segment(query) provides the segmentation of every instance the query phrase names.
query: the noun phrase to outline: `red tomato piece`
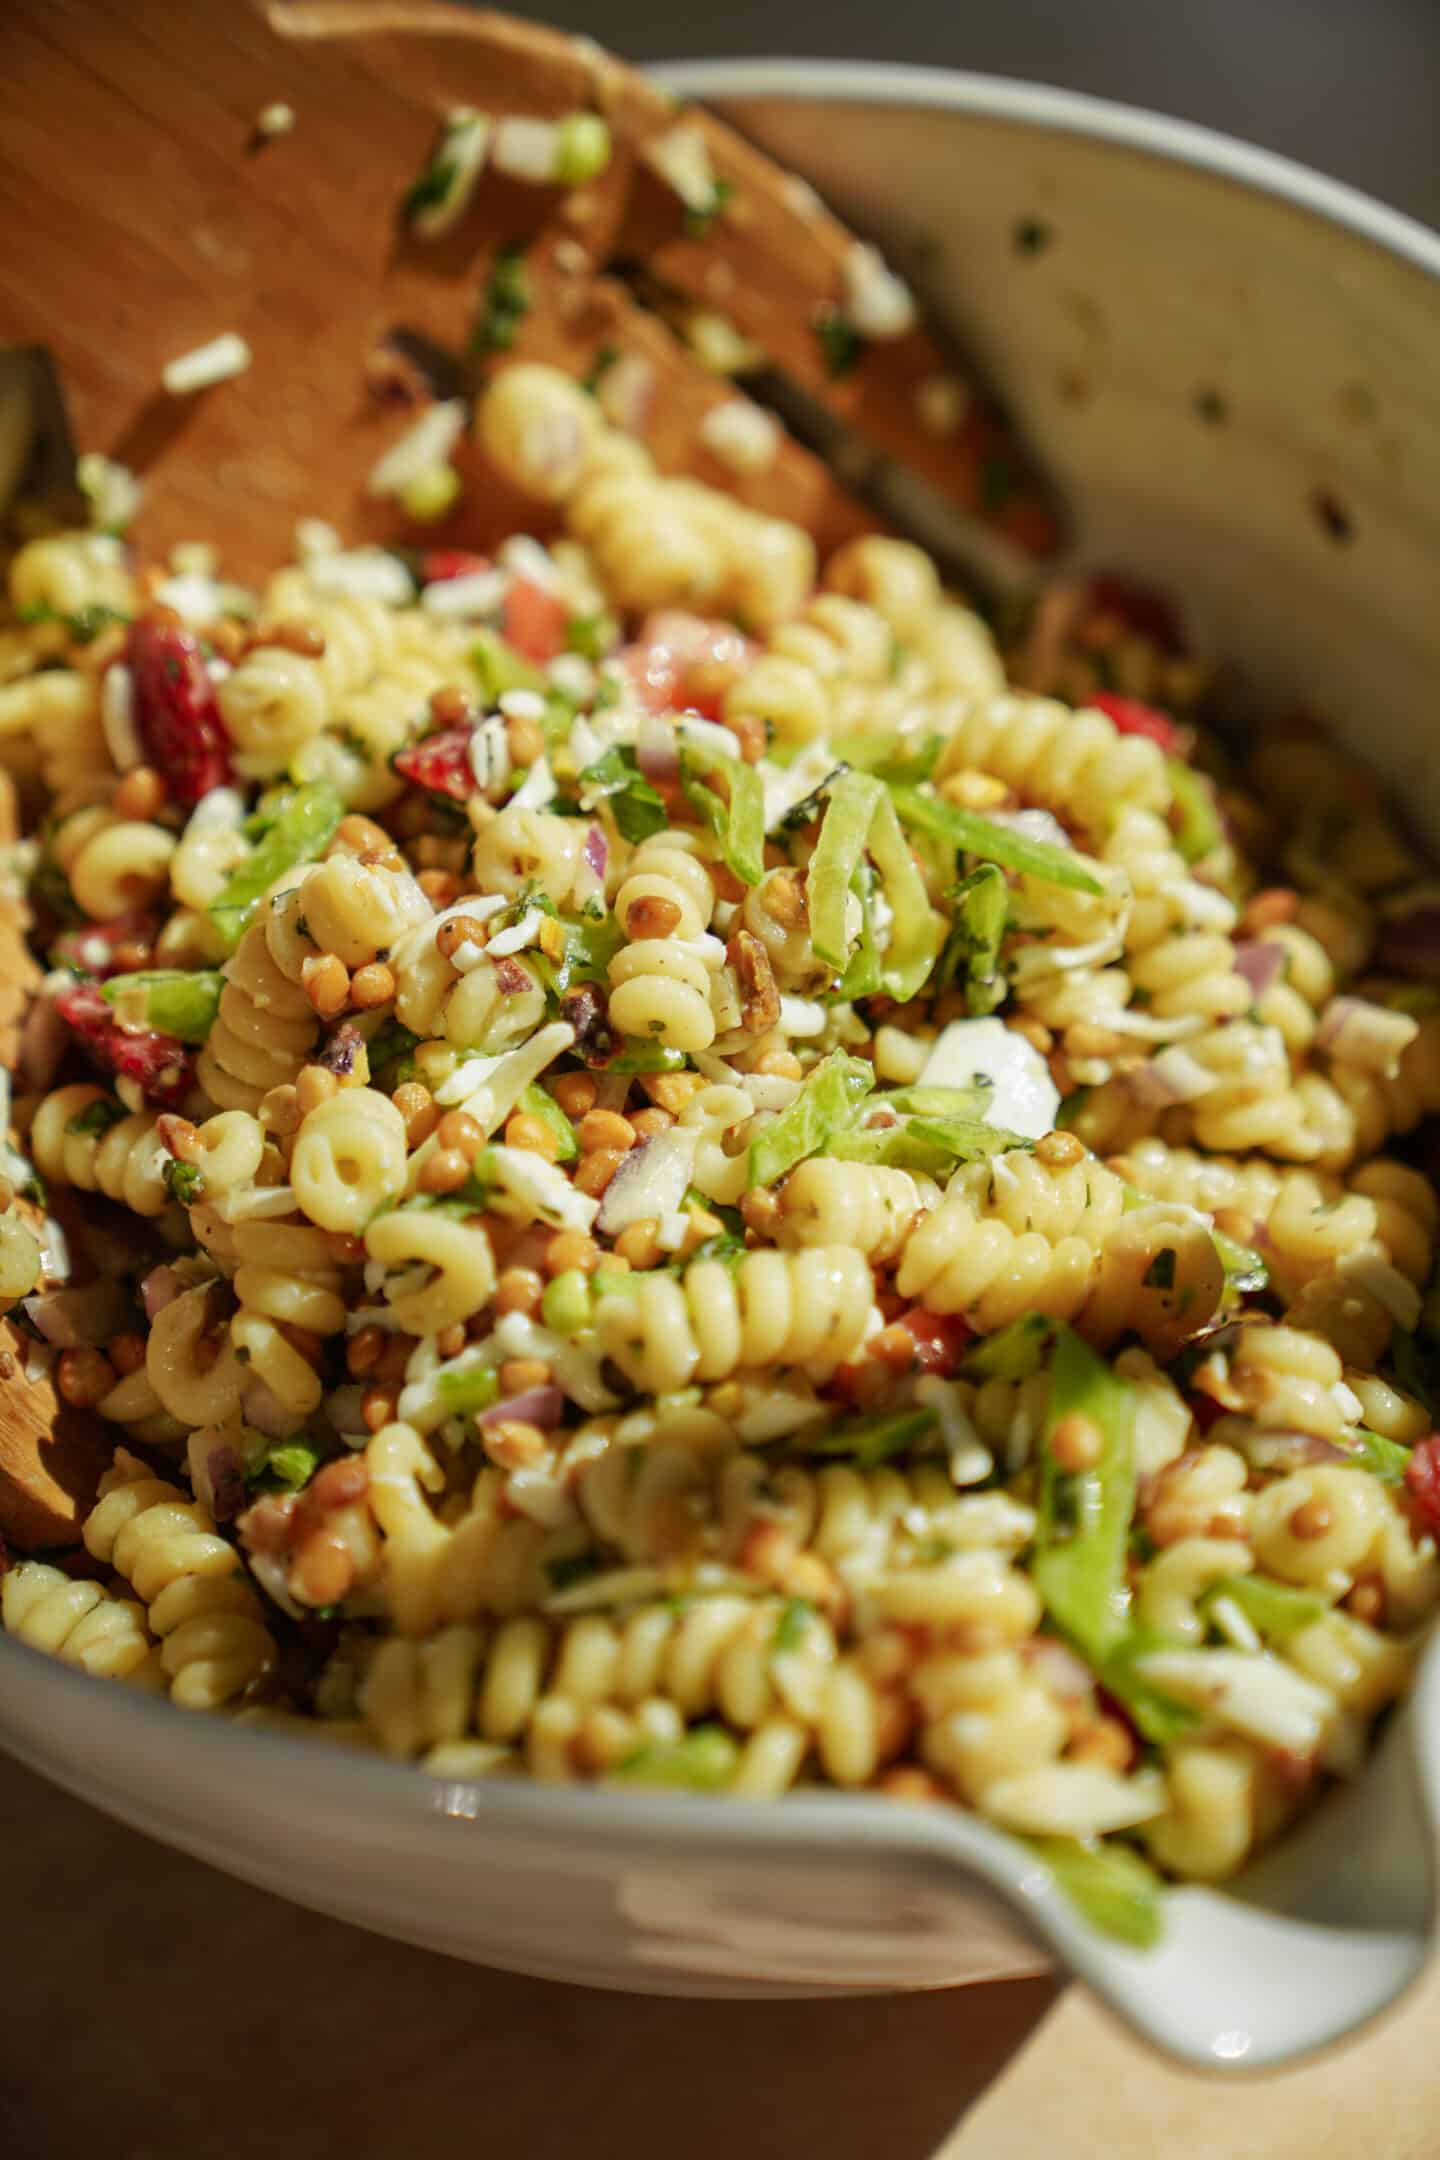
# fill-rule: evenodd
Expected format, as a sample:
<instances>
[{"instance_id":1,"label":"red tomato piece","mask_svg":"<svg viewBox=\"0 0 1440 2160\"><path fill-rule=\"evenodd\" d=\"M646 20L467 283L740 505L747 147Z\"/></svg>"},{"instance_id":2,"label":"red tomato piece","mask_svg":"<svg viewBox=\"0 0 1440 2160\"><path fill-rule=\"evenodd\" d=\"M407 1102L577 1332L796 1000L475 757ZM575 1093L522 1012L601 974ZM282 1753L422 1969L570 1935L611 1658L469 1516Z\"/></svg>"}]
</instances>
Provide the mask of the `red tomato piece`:
<instances>
[{"instance_id":1,"label":"red tomato piece","mask_svg":"<svg viewBox=\"0 0 1440 2160\"><path fill-rule=\"evenodd\" d=\"M1102 691L1092 694L1086 703L1108 716L1121 734L1142 736L1154 741L1169 755L1181 755L1182 732L1169 714L1140 700Z\"/></svg>"},{"instance_id":2,"label":"red tomato piece","mask_svg":"<svg viewBox=\"0 0 1440 2160\"><path fill-rule=\"evenodd\" d=\"M508 585L502 607L502 628L505 639L521 656L537 664L546 664L565 650L569 612L560 598L540 585L520 576L513 576Z\"/></svg>"},{"instance_id":3,"label":"red tomato piece","mask_svg":"<svg viewBox=\"0 0 1440 2160\"><path fill-rule=\"evenodd\" d=\"M1433 1433L1414 1445L1405 1473L1405 1481L1417 1516L1424 1530L1434 1535L1440 1535L1440 1434Z\"/></svg>"},{"instance_id":4,"label":"red tomato piece","mask_svg":"<svg viewBox=\"0 0 1440 2160\"><path fill-rule=\"evenodd\" d=\"M110 1006L92 984L75 983L57 992L54 1007L75 1035L89 1058L101 1071L135 1080L148 1100L173 1109L179 1107L193 1085L193 1056L179 1039L150 1029L128 1030L117 1022Z\"/></svg>"},{"instance_id":5,"label":"red tomato piece","mask_svg":"<svg viewBox=\"0 0 1440 2160\"><path fill-rule=\"evenodd\" d=\"M462 727L437 732L395 753L391 763L397 773L426 791L460 801L466 801L478 787L469 752L472 730Z\"/></svg>"},{"instance_id":6,"label":"red tomato piece","mask_svg":"<svg viewBox=\"0 0 1440 2160\"><path fill-rule=\"evenodd\" d=\"M974 1336L974 1331L961 1315L936 1315L917 1305L905 1313L898 1322L914 1338L916 1365L924 1372L950 1378L956 1372Z\"/></svg>"},{"instance_id":7,"label":"red tomato piece","mask_svg":"<svg viewBox=\"0 0 1440 2160\"><path fill-rule=\"evenodd\" d=\"M438 549L425 552L421 558L421 579L424 584L443 582L488 571L493 567L490 559L482 555L460 549Z\"/></svg>"},{"instance_id":8,"label":"red tomato piece","mask_svg":"<svg viewBox=\"0 0 1440 2160\"><path fill-rule=\"evenodd\" d=\"M171 799L182 808L192 808L209 790L227 783L232 777L228 738L221 718L215 690L198 638L184 627L141 619L130 627L125 656L132 678L135 726L150 765L162 776Z\"/></svg>"}]
</instances>

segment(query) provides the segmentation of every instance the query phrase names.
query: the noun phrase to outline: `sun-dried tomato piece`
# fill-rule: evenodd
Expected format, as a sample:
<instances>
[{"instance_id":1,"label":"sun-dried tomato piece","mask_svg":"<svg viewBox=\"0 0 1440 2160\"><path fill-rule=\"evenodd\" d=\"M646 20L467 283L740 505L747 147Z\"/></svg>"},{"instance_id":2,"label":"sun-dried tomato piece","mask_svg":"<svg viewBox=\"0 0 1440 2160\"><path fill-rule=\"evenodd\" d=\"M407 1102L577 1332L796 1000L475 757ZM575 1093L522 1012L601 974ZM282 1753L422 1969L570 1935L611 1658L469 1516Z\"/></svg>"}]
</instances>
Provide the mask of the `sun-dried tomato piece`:
<instances>
[{"instance_id":1,"label":"sun-dried tomato piece","mask_svg":"<svg viewBox=\"0 0 1440 2160\"><path fill-rule=\"evenodd\" d=\"M173 1109L183 1102L192 1084L193 1055L178 1038L149 1029L131 1030L120 1025L99 990L93 984L77 983L61 988L54 1000L56 1010L74 1033L90 1060L103 1072L135 1081L149 1101Z\"/></svg>"},{"instance_id":2,"label":"sun-dried tomato piece","mask_svg":"<svg viewBox=\"0 0 1440 2160\"><path fill-rule=\"evenodd\" d=\"M392 761L394 769L399 775L430 793L465 802L476 791L478 785L469 755L472 730L466 727L448 729L432 734L396 753Z\"/></svg>"},{"instance_id":3,"label":"sun-dried tomato piece","mask_svg":"<svg viewBox=\"0 0 1440 2160\"><path fill-rule=\"evenodd\" d=\"M1415 1513L1424 1530L1433 1535L1440 1535L1440 1434L1433 1433L1414 1446L1405 1471L1405 1481Z\"/></svg>"},{"instance_id":4,"label":"sun-dried tomato piece","mask_svg":"<svg viewBox=\"0 0 1440 2160\"><path fill-rule=\"evenodd\" d=\"M132 676L135 724L149 764L163 777L171 799L183 808L191 808L211 789L228 783L232 776L228 738L220 714L214 686L197 636L183 627L141 618L131 625L125 655Z\"/></svg>"},{"instance_id":5,"label":"sun-dried tomato piece","mask_svg":"<svg viewBox=\"0 0 1440 2160\"><path fill-rule=\"evenodd\" d=\"M61 933L48 948L51 966L72 968L100 981L147 966L159 926L156 917L132 912L100 923L89 922Z\"/></svg>"},{"instance_id":6,"label":"sun-dried tomato piece","mask_svg":"<svg viewBox=\"0 0 1440 2160\"><path fill-rule=\"evenodd\" d=\"M917 1305L899 1317L899 1324L914 1338L917 1366L924 1372L950 1377L955 1373L974 1339L974 1331L962 1316L934 1314Z\"/></svg>"}]
</instances>

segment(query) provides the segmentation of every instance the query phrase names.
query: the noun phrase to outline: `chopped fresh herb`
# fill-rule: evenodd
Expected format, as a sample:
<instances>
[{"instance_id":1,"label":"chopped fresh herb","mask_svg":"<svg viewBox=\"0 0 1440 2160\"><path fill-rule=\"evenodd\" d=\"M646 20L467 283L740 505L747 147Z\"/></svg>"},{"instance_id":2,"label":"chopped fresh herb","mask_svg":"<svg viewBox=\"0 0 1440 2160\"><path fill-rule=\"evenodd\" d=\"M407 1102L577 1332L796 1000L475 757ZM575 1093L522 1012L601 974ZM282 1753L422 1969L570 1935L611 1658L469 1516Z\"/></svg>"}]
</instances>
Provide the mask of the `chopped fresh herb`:
<instances>
[{"instance_id":1,"label":"chopped fresh herb","mask_svg":"<svg viewBox=\"0 0 1440 2160\"><path fill-rule=\"evenodd\" d=\"M890 793L902 823L947 842L957 851L1048 882L1092 894L1100 894L1104 888L1071 851L1031 839L974 812L921 793L913 788L897 786Z\"/></svg>"},{"instance_id":2,"label":"chopped fresh herb","mask_svg":"<svg viewBox=\"0 0 1440 2160\"><path fill-rule=\"evenodd\" d=\"M65 1128L67 1135L86 1136L103 1134L128 1115L122 1104L110 1097L99 1097L68 1120Z\"/></svg>"},{"instance_id":3,"label":"chopped fresh herb","mask_svg":"<svg viewBox=\"0 0 1440 2160\"><path fill-rule=\"evenodd\" d=\"M884 1412L847 1421L794 1437L790 1444L797 1454L847 1460L863 1470L873 1468L907 1452L936 1428L938 1413L926 1407Z\"/></svg>"},{"instance_id":4,"label":"chopped fresh herb","mask_svg":"<svg viewBox=\"0 0 1440 2160\"><path fill-rule=\"evenodd\" d=\"M864 352L865 340L852 323L835 307L825 307L816 317L814 326L826 372L831 379L838 380L852 372Z\"/></svg>"},{"instance_id":5,"label":"chopped fresh herb","mask_svg":"<svg viewBox=\"0 0 1440 2160\"><path fill-rule=\"evenodd\" d=\"M1050 244L1052 233L1048 224L1036 218L1026 218L1019 221L1014 228L1014 246L1017 252L1032 255L1040 253Z\"/></svg>"},{"instance_id":6,"label":"chopped fresh herb","mask_svg":"<svg viewBox=\"0 0 1440 2160\"><path fill-rule=\"evenodd\" d=\"M92 602L73 612L67 613L56 610L49 602L35 602L18 610L19 621L29 624L53 622L63 625L70 640L75 644L88 645L106 629L117 624L127 624L131 619L129 615L104 603Z\"/></svg>"},{"instance_id":7,"label":"chopped fresh herb","mask_svg":"<svg viewBox=\"0 0 1440 2160\"><path fill-rule=\"evenodd\" d=\"M1059 1888L1096 1931L1140 1949L1153 1948L1163 1933L1162 1880L1131 1847L1109 1840L1088 1845L1076 1839L1034 1839L1029 1841L1036 1854L1050 1870Z\"/></svg>"},{"instance_id":8,"label":"chopped fresh herb","mask_svg":"<svg viewBox=\"0 0 1440 2160\"><path fill-rule=\"evenodd\" d=\"M468 203L486 156L492 124L487 116L462 107L447 117L439 141L426 165L401 201L401 219L422 239L437 239L457 222Z\"/></svg>"},{"instance_id":9,"label":"chopped fresh herb","mask_svg":"<svg viewBox=\"0 0 1440 2160\"><path fill-rule=\"evenodd\" d=\"M1167 1291L1174 1289L1176 1273L1176 1254L1173 1248L1166 1248L1156 1253L1141 1279L1143 1287Z\"/></svg>"},{"instance_id":10,"label":"chopped fresh herb","mask_svg":"<svg viewBox=\"0 0 1440 2160\"><path fill-rule=\"evenodd\" d=\"M718 177L712 184L709 200L702 205L687 206L684 212L684 230L690 238L702 238L706 236L714 222L734 193L734 182Z\"/></svg>"},{"instance_id":11,"label":"chopped fresh herb","mask_svg":"<svg viewBox=\"0 0 1440 2160\"><path fill-rule=\"evenodd\" d=\"M756 768L739 759L712 750L697 751L683 745L680 752L681 785L687 799L718 838L722 855L728 867L748 886L758 884L764 873L765 820L762 782ZM728 791L728 803L708 784L718 776L725 780Z\"/></svg>"},{"instance_id":12,"label":"chopped fresh herb","mask_svg":"<svg viewBox=\"0 0 1440 2160\"><path fill-rule=\"evenodd\" d=\"M228 951L236 949L263 896L287 870L318 855L328 843L346 808L335 788L328 781L317 781L285 793L273 804L264 834L247 860L234 871L208 909L209 916Z\"/></svg>"},{"instance_id":13,"label":"chopped fresh herb","mask_svg":"<svg viewBox=\"0 0 1440 2160\"><path fill-rule=\"evenodd\" d=\"M367 1041L368 1060L372 1075L377 1075L394 1062L411 1058L421 1039L417 1034L390 1015Z\"/></svg>"},{"instance_id":14,"label":"chopped fresh herb","mask_svg":"<svg viewBox=\"0 0 1440 2160\"><path fill-rule=\"evenodd\" d=\"M581 387L591 395L595 394L604 376L620 357L618 349L612 345L606 344L597 349L587 374L582 378Z\"/></svg>"},{"instance_id":15,"label":"chopped fresh herb","mask_svg":"<svg viewBox=\"0 0 1440 2160\"><path fill-rule=\"evenodd\" d=\"M469 343L470 353L479 356L509 350L514 346L522 323L532 304L529 279L525 264L523 246L514 246L497 252Z\"/></svg>"},{"instance_id":16,"label":"chopped fresh herb","mask_svg":"<svg viewBox=\"0 0 1440 2160\"><path fill-rule=\"evenodd\" d=\"M772 1186L801 1160L825 1149L838 1131L851 1125L859 1106L875 1085L872 1066L837 1049L815 1067L788 1108L750 1144L747 1181L751 1188Z\"/></svg>"},{"instance_id":17,"label":"chopped fresh herb","mask_svg":"<svg viewBox=\"0 0 1440 2160\"><path fill-rule=\"evenodd\" d=\"M173 1200L186 1207L194 1204L204 1197L205 1183L203 1171L199 1165L171 1158L166 1161L163 1172L166 1188Z\"/></svg>"},{"instance_id":18,"label":"chopped fresh herb","mask_svg":"<svg viewBox=\"0 0 1440 2160\"><path fill-rule=\"evenodd\" d=\"M584 794L597 794L608 799L617 828L623 839L635 843L665 829L670 818L663 800L651 783L639 772L634 751L613 745L598 762L579 774L579 784Z\"/></svg>"}]
</instances>

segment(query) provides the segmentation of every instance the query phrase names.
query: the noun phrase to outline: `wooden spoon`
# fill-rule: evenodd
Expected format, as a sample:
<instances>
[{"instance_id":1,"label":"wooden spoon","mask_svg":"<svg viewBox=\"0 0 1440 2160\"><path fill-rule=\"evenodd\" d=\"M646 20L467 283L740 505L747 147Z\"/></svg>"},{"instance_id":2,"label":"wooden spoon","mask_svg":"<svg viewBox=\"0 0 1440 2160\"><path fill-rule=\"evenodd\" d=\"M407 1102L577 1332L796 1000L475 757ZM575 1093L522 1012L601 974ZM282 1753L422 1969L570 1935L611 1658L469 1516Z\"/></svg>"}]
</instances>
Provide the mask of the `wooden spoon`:
<instances>
[{"instance_id":1,"label":"wooden spoon","mask_svg":"<svg viewBox=\"0 0 1440 2160\"><path fill-rule=\"evenodd\" d=\"M398 328L462 355L498 254L522 248L529 303L511 347L484 365L543 359L586 379L608 355L628 357L634 408L626 418L665 472L685 471L812 530L823 551L876 523L823 462L786 436L766 471L737 478L701 440L707 414L743 393L702 366L671 325L693 308L721 314L807 394L879 450L916 468L1020 551L1039 558L1055 548L1059 529L1041 481L985 395L923 326L858 346L842 335L857 242L810 192L708 113L681 113L667 93L586 40L425 0L303 0L261 7L12 0L0 27L7 119L0 174L9 245L0 268L0 336L50 347L60 367L77 440L139 470L147 491L138 537L153 556L186 539L218 543L227 574L256 582L290 556L297 517L322 517L350 536L483 546L515 528L544 531L551 518L464 450L466 497L444 524L402 528L396 506L366 496L363 479L383 449L413 422L374 396L366 368ZM568 190L483 174L464 217L437 244L418 241L396 215L402 193L425 166L444 115L461 103L499 117L600 113L610 127L614 154L594 182ZM95 1419L58 1411L50 1383L26 1380L22 1356L0 1386L0 1527L19 1545L77 1537L103 1453ZM165 362L229 330L245 336L255 356L249 372L206 393L177 399L160 388ZM665 146L680 124L697 134L725 200L717 215L697 222L664 174ZM13 1066L17 1025L36 976L12 908L0 912L0 1046ZM294 109L294 130L260 142L256 116L278 101ZM936 432L925 386L944 383L956 424ZM637 265L664 313L643 306L616 267ZM834 371L837 341L854 364Z\"/></svg>"}]
</instances>

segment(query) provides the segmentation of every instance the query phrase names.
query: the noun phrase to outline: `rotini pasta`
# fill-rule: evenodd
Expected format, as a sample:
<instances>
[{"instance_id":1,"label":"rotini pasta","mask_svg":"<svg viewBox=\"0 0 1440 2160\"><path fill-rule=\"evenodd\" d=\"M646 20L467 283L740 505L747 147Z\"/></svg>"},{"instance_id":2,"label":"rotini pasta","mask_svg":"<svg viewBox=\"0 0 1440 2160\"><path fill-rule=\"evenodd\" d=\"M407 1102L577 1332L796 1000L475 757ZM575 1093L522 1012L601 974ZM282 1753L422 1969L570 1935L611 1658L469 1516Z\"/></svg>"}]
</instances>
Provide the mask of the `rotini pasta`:
<instances>
[{"instance_id":1,"label":"rotini pasta","mask_svg":"<svg viewBox=\"0 0 1440 2160\"><path fill-rule=\"evenodd\" d=\"M554 543L347 549L308 526L304 560L249 597L197 571L165 609L155 568L81 535L21 547L0 638L0 754L41 821L16 861L31 876L40 1001L19 1095L2 1267L59 1397L103 1420L117 1444L82 1539L105 1584L21 1557L0 1584L4 1628L82 1669L444 1774L667 1784L777 1799L803 1781L964 1805L1016 1837L1126 1841L1132 1870L1221 1882L1284 1826L1307 1791L1359 1767L1368 1726L1403 1689L1440 1594L1440 1331L1431 1290L1440 1207L1427 1171L1440 1092L1431 892L1373 788L1325 746L1287 737L1218 788L1212 669L1185 651L1167 603L1111 578L1050 586L1000 652L917 547L870 532L820 566L809 533L656 465L612 420L624 402L499 353L477 405L478 453L564 527Z\"/></svg>"}]
</instances>

